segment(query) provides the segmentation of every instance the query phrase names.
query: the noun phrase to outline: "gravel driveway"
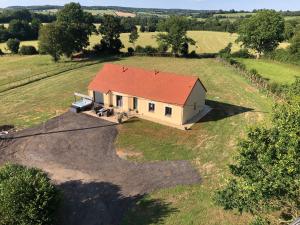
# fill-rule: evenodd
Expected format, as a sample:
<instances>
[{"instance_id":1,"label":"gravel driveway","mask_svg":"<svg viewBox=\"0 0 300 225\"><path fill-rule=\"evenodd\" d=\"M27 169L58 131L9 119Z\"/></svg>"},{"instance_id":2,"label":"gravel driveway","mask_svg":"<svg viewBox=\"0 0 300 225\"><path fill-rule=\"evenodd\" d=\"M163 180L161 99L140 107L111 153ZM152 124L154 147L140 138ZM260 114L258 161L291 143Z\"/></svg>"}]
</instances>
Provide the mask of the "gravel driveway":
<instances>
[{"instance_id":1,"label":"gravel driveway","mask_svg":"<svg viewBox=\"0 0 300 225\"><path fill-rule=\"evenodd\" d=\"M124 214L130 207L134 207L137 202L145 194L161 188L165 188L183 184L193 184L201 182L199 175L187 161L175 161L140 163L131 162L118 157L114 146L114 142L117 135L117 125L106 121L83 114L76 114L69 112L52 119L41 125L18 132L12 135L12 140L3 140L0 149L0 164L10 161L40 168L47 172L55 182L65 192L65 200L61 223L71 225L96 225L100 224L111 225L119 224ZM156 202L157 207L167 207L164 202Z\"/></svg>"}]
</instances>

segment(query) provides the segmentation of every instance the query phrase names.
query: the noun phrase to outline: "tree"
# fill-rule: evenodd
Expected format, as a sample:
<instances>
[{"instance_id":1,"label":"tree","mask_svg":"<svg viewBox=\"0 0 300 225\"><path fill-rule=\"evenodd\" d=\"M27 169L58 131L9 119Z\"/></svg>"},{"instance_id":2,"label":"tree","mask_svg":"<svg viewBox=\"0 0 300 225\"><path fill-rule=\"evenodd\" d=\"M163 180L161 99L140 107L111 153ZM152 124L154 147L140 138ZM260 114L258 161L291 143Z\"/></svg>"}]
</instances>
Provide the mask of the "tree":
<instances>
[{"instance_id":1,"label":"tree","mask_svg":"<svg viewBox=\"0 0 300 225\"><path fill-rule=\"evenodd\" d=\"M284 40L284 20L283 16L275 11L271 10L263 10L249 18L244 20L241 24L238 31L239 36L236 42L241 42L244 47L253 49L257 51L261 56L261 53L269 52L273 50L278 46L280 42Z\"/></svg>"},{"instance_id":2,"label":"tree","mask_svg":"<svg viewBox=\"0 0 300 225\"><path fill-rule=\"evenodd\" d=\"M284 36L285 40L289 41L294 35L295 33L295 28L291 22L286 21L285 23L285 27Z\"/></svg>"},{"instance_id":3,"label":"tree","mask_svg":"<svg viewBox=\"0 0 300 225\"><path fill-rule=\"evenodd\" d=\"M39 19L33 18L33 21L32 19L30 26L31 24L31 30L32 34L31 35L32 39L36 40L37 39L38 39L39 32L40 28L42 25L41 21Z\"/></svg>"},{"instance_id":4,"label":"tree","mask_svg":"<svg viewBox=\"0 0 300 225\"><path fill-rule=\"evenodd\" d=\"M112 15L104 15L102 24L100 25L99 30L100 33L102 37L101 44L103 51L107 51L111 53L118 53L121 48L123 47L122 43L120 39L120 35L122 28L120 21L120 18L116 17Z\"/></svg>"},{"instance_id":5,"label":"tree","mask_svg":"<svg viewBox=\"0 0 300 225\"><path fill-rule=\"evenodd\" d=\"M279 224L279 220L289 222L298 216L300 212L300 148L300 137L299 133L300 127L300 103L299 99L300 87L300 82L298 81L289 89L294 94L289 97L287 102L274 107L271 127L261 127L253 128L248 132L247 137L239 142L238 156L234 165L230 165L230 171L233 176L224 188L218 191L216 197L217 202L227 210L231 210L236 209L241 212L249 212L261 218L267 219L272 224ZM296 88L299 92L295 93Z\"/></svg>"},{"instance_id":6,"label":"tree","mask_svg":"<svg viewBox=\"0 0 300 225\"><path fill-rule=\"evenodd\" d=\"M40 170L32 168L28 168L18 165L7 164L0 169L0 219L0 225L16 225L27 224L48 225L53 224L56 219L56 213L61 200L59 192L51 182L47 175Z\"/></svg>"},{"instance_id":7,"label":"tree","mask_svg":"<svg viewBox=\"0 0 300 225\"><path fill-rule=\"evenodd\" d=\"M65 43L64 36L64 31L63 27L60 26L55 23L51 23L41 27L39 37L39 43L38 41L39 49L40 53L48 54L51 55L54 61L57 62L60 58L63 53L63 46L61 46Z\"/></svg>"},{"instance_id":8,"label":"tree","mask_svg":"<svg viewBox=\"0 0 300 225\"><path fill-rule=\"evenodd\" d=\"M177 54L180 50L184 43L187 43L193 45L196 43L193 39L187 37L187 19L183 17L177 16L172 16L167 19L167 20L160 23L159 26L159 30L167 32L165 33L160 33L155 37L160 46L161 44L166 46L171 47L172 51L173 54Z\"/></svg>"},{"instance_id":9,"label":"tree","mask_svg":"<svg viewBox=\"0 0 300 225\"><path fill-rule=\"evenodd\" d=\"M0 42L4 42L8 40L10 38L10 34L7 28L6 29L4 25L0 25Z\"/></svg>"},{"instance_id":10,"label":"tree","mask_svg":"<svg viewBox=\"0 0 300 225\"><path fill-rule=\"evenodd\" d=\"M64 34L64 42L60 43L62 48L62 52L69 58L73 53L78 52L85 48L89 45L89 37L95 29L95 27L93 24L93 16L89 13L83 11L79 3L69 3L64 6L57 14L57 27L61 27L64 31L63 36Z\"/></svg>"},{"instance_id":11,"label":"tree","mask_svg":"<svg viewBox=\"0 0 300 225\"><path fill-rule=\"evenodd\" d=\"M32 20L32 15L29 10L25 9L21 9L19 10L12 10L12 15L10 16L14 19L16 19L29 22Z\"/></svg>"},{"instance_id":12,"label":"tree","mask_svg":"<svg viewBox=\"0 0 300 225\"><path fill-rule=\"evenodd\" d=\"M10 34L13 38L16 38L20 40L30 40L32 36L31 28L28 21L14 20L16 19L12 20L11 20L9 24L8 30Z\"/></svg>"},{"instance_id":13,"label":"tree","mask_svg":"<svg viewBox=\"0 0 300 225\"><path fill-rule=\"evenodd\" d=\"M291 41L291 44L288 49L289 49L290 54L294 55L298 55L296 56L300 57L300 32L297 32L294 36Z\"/></svg>"},{"instance_id":14,"label":"tree","mask_svg":"<svg viewBox=\"0 0 300 225\"><path fill-rule=\"evenodd\" d=\"M134 27L131 32L129 36L129 42L133 44L134 48L135 47L135 43L139 37L139 36L138 32L137 27Z\"/></svg>"},{"instance_id":15,"label":"tree","mask_svg":"<svg viewBox=\"0 0 300 225\"><path fill-rule=\"evenodd\" d=\"M18 53L19 48L20 44L20 41L17 39L11 39L10 37L6 43L6 44L8 48L11 52L16 54L17 53Z\"/></svg>"}]
</instances>

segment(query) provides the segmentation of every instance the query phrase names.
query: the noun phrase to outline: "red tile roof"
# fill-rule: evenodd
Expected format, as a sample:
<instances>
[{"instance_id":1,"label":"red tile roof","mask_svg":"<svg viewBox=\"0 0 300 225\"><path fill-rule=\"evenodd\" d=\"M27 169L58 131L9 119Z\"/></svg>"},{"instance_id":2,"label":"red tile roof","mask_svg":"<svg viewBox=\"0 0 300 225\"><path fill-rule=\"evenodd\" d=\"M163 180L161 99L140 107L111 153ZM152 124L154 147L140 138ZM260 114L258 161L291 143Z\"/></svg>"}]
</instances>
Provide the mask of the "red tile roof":
<instances>
[{"instance_id":1,"label":"red tile roof","mask_svg":"<svg viewBox=\"0 0 300 225\"><path fill-rule=\"evenodd\" d=\"M171 73L153 71L149 71L142 69L113 64L105 64L101 70L89 85L89 89L103 93L107 93L111 91L117 92L156 101L183 106L185 103L197 81L199 81L206 91L206 89L197 77L191 76L182 76Z\"/></svg>"}]
</instances>

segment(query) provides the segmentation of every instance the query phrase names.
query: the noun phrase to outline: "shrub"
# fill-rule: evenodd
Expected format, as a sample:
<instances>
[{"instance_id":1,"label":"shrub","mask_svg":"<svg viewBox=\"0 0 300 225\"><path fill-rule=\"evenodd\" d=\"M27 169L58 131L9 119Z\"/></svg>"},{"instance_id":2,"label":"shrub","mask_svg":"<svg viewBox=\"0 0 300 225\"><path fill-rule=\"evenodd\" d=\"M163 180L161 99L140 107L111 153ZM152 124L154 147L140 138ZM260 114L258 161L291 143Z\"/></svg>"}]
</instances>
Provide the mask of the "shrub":
<instances>
[{"instance_id":1,"label":"shrub","mask_svg":"<svg viewBox=\"0 0 300 225\"><path fill-rule=\"evenodd\" d=\"M169 46L163 43L160 43L158 47L158 52L162 53L166 53L167 52L169 47L167 47Z\"/></svg>"},{"instance_id":2,"label":"shrub","mask_svg":"<svg viewBox=\"0 0 300 225\"><path fill-rule=\"evenodd\" d=\"M0 169L0 221L0 225L18 225L22 224L50 225L55 222L56 214L60 201L60 194L53 184L50 183L50 180L47 175L38 169L25 167L20 165L7 164Z\"/></svg>"},{"instance_id":3,"label":"shrub","mask_svg":"<svg viewBox=\"0 0 300 225\"><path fill-rule=\"evenodd\" d=\"M128 53L132 54L133 52L134 54L134 49L131 47L128 48Z\"/></svg>"},{"instance_id":4,"label":"shrub","mask_svg":"<svg viewBox=\"0 0 300 225\"><path fill-rule=\"evenodd\" d=\"M136 52L139 53L144 53L144 48L142 46L138 45L137 45L135 49Z\"/></svg>"},{"instance_id":5,"label":"shrub","mask_svg":"<svg viewBox=\"0 0 300 225\"><path fill-rule=\"evenodd\" d=\"M193 51L189 53L188 57L193 58L197 58L198 56L198 55L194 49Z\"/></svg>"},{"instance_id":6,"label":"shrub","mask_svg":"<svg viewBox=\"0 0 300 225\"><path fill-rule=\"evenodd\" d=\"M249 72L253 75L258 75L258 71L255 69L250 69L250 71Z\"/></svg>"},{"instance_id":7,"label":"shrub","mask_svg":"<svg viewBox=\"0 0 300 225\"><path fill-rule=\"evenodd\" d=\"M188 56L189 52L189 45L186 41L185 43L183 43L180 49L180 54L184 56Z\"/></svg>"},{"instance_id":8,"label":"shrub","mask_svg":"<svg viewBox=\"0 0 300 225\"><path fill-rule=\"evenodd\" d=\"M141 31L142 33L146 31L146 29L144 25L141 25L140 29L140 33Z\"/></svg>"},{"instance_id":9,"label":"shrub","mask_svg":"<svg viewBox=\"0 0 300 225\"><path fill-rule=\"evenodd\" d=\"M241 49L238 51L231 54L232 57L241 58L254 58L254 56L250 54L249 50L246 48L242 48L244 49Z\"/></svg>"},{"instance_id":10,"label":"shrub","mask_svg":"<svg viewBox=\"0 0 300 225\"><path fill-rule=\"evenodd\" d=\"M269 223L266 219L259 217L255 217L250 223L250 225L268 225Z\"/></svg>"},{"instance_id":11,"label":"shrub","mask_svg":"<svg viewBox=\"0 0 300 225\"><path fill-rule=\"evenodd\" d=\"M34 55L38 53L35 47L33 46L22 46L19 51L20 54L23 55Z\"/></svg>"},{"instance_id":12,"label":"shrub","mask_svg":"<svg viewBox=\"0 0 300 225\"><path fill-rule=\"evenodd\" d=\"M153 47L149 45L148 45L144 47L137 45L139 46L136 46L135 52L139 53L143 53L149 55L153 54L158 53L158 49Z\"/></svg>"},{"instance_id":13,"label":"shrub","mask_svg":"<svg viewBox=\"0 0 300 225\"><path fill-rule=\"evenodd\" d=\"M11 39L10 37L6 43L8 48L11 52L16 54L16 52L17 54L19 49L20 43L21 42L17 39Z\"/></svg>"},{"instance_id":14,"label":"shrub","mask_svg":"<svg viewBox=\"0 0 300 225\"><path fill-rule=\"evenodd\" d=\"M219 53L220 57L223 58L230 58L231 54L232 43L229 43L225 48L220 50Z\"/></svg>"},{"instance_id":15,"label":"shrub","mask_svg":"<svg viewBox=\"0 0 300 225\"><path fill-rule=\"evenodd\" d=\"M158 50L155 48L149 45L148 45L144 48L144 52L147 54L153 54L158 53Z\"/></svg>"}]
</instances>

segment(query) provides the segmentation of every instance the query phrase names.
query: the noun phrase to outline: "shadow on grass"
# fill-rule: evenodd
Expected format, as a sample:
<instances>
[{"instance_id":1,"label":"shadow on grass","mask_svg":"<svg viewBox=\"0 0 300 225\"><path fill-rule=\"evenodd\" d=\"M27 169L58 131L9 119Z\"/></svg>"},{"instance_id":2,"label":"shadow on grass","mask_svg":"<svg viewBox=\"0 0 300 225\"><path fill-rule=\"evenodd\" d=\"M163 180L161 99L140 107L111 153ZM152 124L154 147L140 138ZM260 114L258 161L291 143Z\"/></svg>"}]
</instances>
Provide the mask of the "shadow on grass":
<instances>
[{"instance_id":1,"label":"shadow on grass","mask_svg":"<svg viewBox=\"0 0 300 225\"><path fill-rule=\"evenodd\" d=\"M197 123L222 120L223 119L234 116L244 113L252 111L254 111L254 109L241 106L234 105L226 103L214 101L212 100L206 100L206 105L210 106L212 108L211 112L210 112Z\"/></svg>"},{"instance_id":2,"label":"shadow on grass","mask_svg":"<svg viewBox=\"0 0 300 225\"><path fill-rule=\"evenodd\" d=\"M111 183L105 182L99 182L83 183L80 181L69 181L58 186L63 192L64 199L59 218L58 224L79 225L117 225L122 224L127 225L131 224L141 225L156 224L169 214L176 211L173 207L172 209L169 204L157 199L149 199L144 195L139 195L128 197L123 196L121 193L120 187Z\"/></svg>"}]
</instances>

